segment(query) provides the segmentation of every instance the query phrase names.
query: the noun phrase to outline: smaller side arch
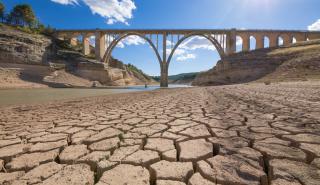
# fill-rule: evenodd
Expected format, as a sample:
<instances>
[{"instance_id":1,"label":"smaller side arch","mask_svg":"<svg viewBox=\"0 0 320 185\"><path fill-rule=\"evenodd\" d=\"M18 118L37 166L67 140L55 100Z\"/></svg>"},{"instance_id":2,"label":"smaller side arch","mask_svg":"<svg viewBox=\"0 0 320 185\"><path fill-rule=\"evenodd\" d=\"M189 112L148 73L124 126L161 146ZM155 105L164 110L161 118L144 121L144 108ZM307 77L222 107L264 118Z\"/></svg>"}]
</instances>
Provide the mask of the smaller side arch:
<instances>
[{"instance_id":1,"label":"smaller side arch","mask_svg":"<svg viewBox=\"0 0 320 185\"><path fill-rule=\"evenodd\" d=\"M258 49L257 48L257 41L255 36L253 35L252 34L249 38L250 42L250 49L249 47L250 51Z\"/></svg>"},{"instance_id":2,"label":"smaller side arch","mask_svg":"<svg viewBox=\"0 0 320 185\"><path fill-rule=\"evenodd\" d=\"M237 53L245 51L244 50L244 46L243 42L244 44L244 40L241 35L237 35L236 38L237 45L236 46L236 51Z\"/></svg>"},{"instance_id":3,"label":"smaller side arch","mask_svg":"<svg viewBox=\"0 0 320 185\"><path fill-rule=\"evenodd\" d=\"M263 41L264 45L263 43L264 48L270 48L270 42L271 42L269 37L268 36L264 36L263 39Z\"/></svg>"}]
</instances>

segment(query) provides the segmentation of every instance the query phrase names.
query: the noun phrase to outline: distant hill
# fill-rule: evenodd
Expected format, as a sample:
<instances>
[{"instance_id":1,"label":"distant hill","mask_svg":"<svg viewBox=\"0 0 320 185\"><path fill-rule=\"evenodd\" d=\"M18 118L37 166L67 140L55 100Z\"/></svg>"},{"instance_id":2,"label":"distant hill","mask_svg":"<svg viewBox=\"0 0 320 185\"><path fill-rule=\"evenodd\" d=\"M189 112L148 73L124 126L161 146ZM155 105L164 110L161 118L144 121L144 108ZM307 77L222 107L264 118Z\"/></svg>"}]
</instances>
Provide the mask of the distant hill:
<instances>
[{"instance_id":1,"label":"distant hill","mask_svg":"<svg viewBox=\"0 0 320 185\"><path fill-rule=\"evenodd\" d=\"M192 82L196 77L199 73L200 72L192 72L190 73L185 73L174 75L169 76L168 79L170 84L191 84ZM153 80L160 81L160 76L155 76L151 78L155 79Z\"/></svg>"}]
</instances>

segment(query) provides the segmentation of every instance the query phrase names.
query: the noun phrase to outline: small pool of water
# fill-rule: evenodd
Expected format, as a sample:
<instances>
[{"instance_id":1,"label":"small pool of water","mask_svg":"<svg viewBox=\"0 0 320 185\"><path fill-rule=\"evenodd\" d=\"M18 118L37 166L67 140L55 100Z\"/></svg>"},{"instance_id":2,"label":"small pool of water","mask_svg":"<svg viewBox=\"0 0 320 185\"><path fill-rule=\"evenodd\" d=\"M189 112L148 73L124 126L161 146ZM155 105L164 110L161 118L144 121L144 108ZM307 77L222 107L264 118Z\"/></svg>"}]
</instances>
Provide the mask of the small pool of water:
<instances>
[{"instance_id":1,"label":"small pool of water","mask_svg":"<svg viewBox=\"0 0 320 185\"><path fill-rule=\"evenodd\" d=\"M148 91L158 89L161 87L157 86L148 86L146 89L145 86L131 86L127 87L123 87L117 88L118 87L98 88L55 88L33 89L4 89L0 90L0 106L15 105L25 104L42 103L57 100L64 100L80 98L85 97L102 96L112 94L125 93L141 91ZM169 85L169 88L186 87L190 87L185 85Z\"/></svg>"}]
</instances>

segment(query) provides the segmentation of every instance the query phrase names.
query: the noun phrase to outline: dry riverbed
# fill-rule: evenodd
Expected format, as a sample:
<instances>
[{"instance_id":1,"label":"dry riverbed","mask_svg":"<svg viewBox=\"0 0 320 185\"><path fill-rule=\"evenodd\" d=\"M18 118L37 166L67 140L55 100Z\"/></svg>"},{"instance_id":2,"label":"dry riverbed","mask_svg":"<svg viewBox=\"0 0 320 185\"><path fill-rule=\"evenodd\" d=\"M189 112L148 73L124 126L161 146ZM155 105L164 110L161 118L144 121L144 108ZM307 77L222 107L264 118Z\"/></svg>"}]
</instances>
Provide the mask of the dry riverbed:
<instances>
[{"instance_id":1,"label":"dry riverbed","mask_svg":"<svg viewBox=\"0 0 320 185\"><path fill-rule=\"evenodd\" d=\"M150 92L139 92L128 94L116 94L103 97L90 98L39 105L2 107L0 111L0 184L66 184L89 185L93 184L106 185L142 185L146 184L171 185L255 184L290 185L320 185L320 82L300 82L296 83L274 84L269 85L259 84L158 90Z\"/></svg>"}]
</instances>

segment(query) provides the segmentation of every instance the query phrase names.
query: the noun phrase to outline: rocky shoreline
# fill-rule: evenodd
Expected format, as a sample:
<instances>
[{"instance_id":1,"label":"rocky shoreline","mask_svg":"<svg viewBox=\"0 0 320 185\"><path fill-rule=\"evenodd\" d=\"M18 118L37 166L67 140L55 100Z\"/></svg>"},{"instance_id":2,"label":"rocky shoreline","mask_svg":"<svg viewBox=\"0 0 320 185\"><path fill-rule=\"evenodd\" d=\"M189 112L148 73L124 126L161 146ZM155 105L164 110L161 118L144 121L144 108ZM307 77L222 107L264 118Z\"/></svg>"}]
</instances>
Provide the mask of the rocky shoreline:
<instances>
[{"instance_id":1,"label":"rocky shoreline","mask_svg":"<svg viewBox=\"0 0 320 185\"><path fill-rule=\"evenodd\" d=\"M78 100L53 102L48 104L4 107L0 109L0 184L36 184L41 182L45 184L107 184L111 185L126 184L188 184L192 185L215 184L278 184L317 185L320 181L320 98L320 81L307 81L266 85L262 84L250 84L214 87L199 87L183 89L164 89L152 91L91 98L83 98Z\"/></svg>"}]
</instances>

